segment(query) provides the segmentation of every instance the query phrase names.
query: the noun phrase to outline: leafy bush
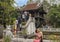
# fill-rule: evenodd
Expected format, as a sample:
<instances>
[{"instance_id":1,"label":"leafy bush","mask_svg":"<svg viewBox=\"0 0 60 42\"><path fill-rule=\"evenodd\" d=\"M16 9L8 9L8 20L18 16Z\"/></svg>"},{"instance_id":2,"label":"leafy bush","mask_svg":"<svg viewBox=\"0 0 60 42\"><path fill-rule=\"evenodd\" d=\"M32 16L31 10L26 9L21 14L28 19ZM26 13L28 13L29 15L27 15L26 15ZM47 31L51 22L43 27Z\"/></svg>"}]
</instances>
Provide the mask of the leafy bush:
<instances>
[{"instance_id":1,"label":"leafy bush","mask_svg":"<svg viewBox=\"0 0 60 42\"><path fill-rule=\"evenodd\" d=\"M49 38L53 40L57 39L56 38L56 36L54 35L50 35Z\"/></svg>"},{"instance_id":2,"label":"leafy bush","mask_svg":"<svg viewBox=\"0 0 60 42\"><path fill-rule=\"evenodd\" d=\"M4 42L11 42L11 38L9 36L5 36L4 38Z\"/></svg>"},{"instance_id":3,"label":"leafy bush","mask_svg":"<svg viewBox=\"0 0 60 42\"><path fill-rule=\"evenodd\" d=\"M22 22L22 25L25 25L26 23L27 22Z\"/></svg>"},{"instance_id":4,"label":"leafy bush","mask_svg":"<svg viewBox=\"0 0 60 42\"><path fill-rule=\"evenodd\" d=\"M60 6L57 6L56 4L52 6L51 7L47 15L45 16L46 20L46 22L47 20L49 24L50 24L55 28L59 28L60 26Z\"/></svg>"}]
</instances>

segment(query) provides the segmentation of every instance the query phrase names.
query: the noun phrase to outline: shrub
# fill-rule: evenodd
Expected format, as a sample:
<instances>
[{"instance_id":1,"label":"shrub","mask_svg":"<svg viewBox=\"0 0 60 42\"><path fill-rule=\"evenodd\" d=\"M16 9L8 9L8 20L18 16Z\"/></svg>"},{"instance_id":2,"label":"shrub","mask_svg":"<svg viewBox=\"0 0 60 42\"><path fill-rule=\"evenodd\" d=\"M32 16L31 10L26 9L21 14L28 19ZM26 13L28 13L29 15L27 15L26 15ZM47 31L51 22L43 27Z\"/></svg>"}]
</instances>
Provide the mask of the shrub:
<instances>
[{"instance_id":1,"label":"shrub","mask_svg":"<svg viewBox=\"0 0 60 42\"><path fill-rule=\"evenodd\" d=\"M22 22L22 25L25 25L26 23L27 22Z\"/></svg>"},{"instance_id":2,"label":"shrub","mask_svg":"<svg viewBox=\"0 0 60 42\"><path fill-rule=\"evenodd\" d=\"M4 42L11 42L11 38L9 36L5 36L4 38Z\"/></svg>"}]
</instances>

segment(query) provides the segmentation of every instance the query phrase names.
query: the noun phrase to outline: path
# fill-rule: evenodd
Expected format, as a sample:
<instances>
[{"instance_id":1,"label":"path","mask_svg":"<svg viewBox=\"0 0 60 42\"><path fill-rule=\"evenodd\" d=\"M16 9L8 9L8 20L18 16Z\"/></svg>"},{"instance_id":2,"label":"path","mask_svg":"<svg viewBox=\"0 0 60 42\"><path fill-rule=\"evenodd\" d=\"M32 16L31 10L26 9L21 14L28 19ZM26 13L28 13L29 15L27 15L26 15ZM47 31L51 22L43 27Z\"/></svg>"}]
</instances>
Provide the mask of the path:
<instances>
[{"instance_id":1,"label":"path","mask_svg":"<svg viewBox=\"0 0 60 42\"><path fill-rule=\"evenodd\" d=\"M13 37L12 42L33 42L33 39L29 39L19 38L14 38ZM43 42L54 42L51 40L43 40Z\"/></svg>"}]
</instances>

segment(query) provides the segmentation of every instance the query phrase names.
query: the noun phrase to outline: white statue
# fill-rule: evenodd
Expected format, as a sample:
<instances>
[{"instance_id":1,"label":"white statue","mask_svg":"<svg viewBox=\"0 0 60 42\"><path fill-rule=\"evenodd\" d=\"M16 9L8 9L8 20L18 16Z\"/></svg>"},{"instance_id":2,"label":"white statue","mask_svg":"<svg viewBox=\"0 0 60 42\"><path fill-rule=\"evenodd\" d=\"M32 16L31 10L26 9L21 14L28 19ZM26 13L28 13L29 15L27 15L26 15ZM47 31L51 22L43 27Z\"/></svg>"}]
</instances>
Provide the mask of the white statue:
<instances>
[{"instance_id":1,"label":"white statue","mask_svg":"<svg viewBox=\"0 0 60 42\"><path fill-rule=\"evenodd\" d=\"M9 36L11 39L13 37L13 33L11 32L11 28L8 26L6 30L6 36Z\"/></svg>"},{"instance_id":2,"label":"white statue","mask_svg":"<svg viewBox=\"0 0 60 42\"><path fill-rule=\"evenodd\" d=\"M35 28L36 30L35 24L35 20L32 16L31 18L31 14L29 14L29 18L25 26L26 27L27 35L34 33L35 33Z\"/></svg>"}]
</instances>

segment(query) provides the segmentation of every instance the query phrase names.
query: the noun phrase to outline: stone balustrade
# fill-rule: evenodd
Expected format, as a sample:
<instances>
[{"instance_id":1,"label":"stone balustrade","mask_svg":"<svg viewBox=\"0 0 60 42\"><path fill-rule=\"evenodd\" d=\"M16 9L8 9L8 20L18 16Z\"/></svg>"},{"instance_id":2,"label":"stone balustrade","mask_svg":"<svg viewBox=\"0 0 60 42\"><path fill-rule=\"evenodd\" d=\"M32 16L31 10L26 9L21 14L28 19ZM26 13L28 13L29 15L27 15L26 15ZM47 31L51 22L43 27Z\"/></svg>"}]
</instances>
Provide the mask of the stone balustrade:
<instances>
[{"instance_id":1,"label":"stone balustrade","mask_svg":"<svg viewBox=\"0 0 60 42\"><path fill-rule=\"evenodd\" d=\"M40 28L41 31L52 32L60 32L60 28Z\"/></svg>"}]
</instances>

